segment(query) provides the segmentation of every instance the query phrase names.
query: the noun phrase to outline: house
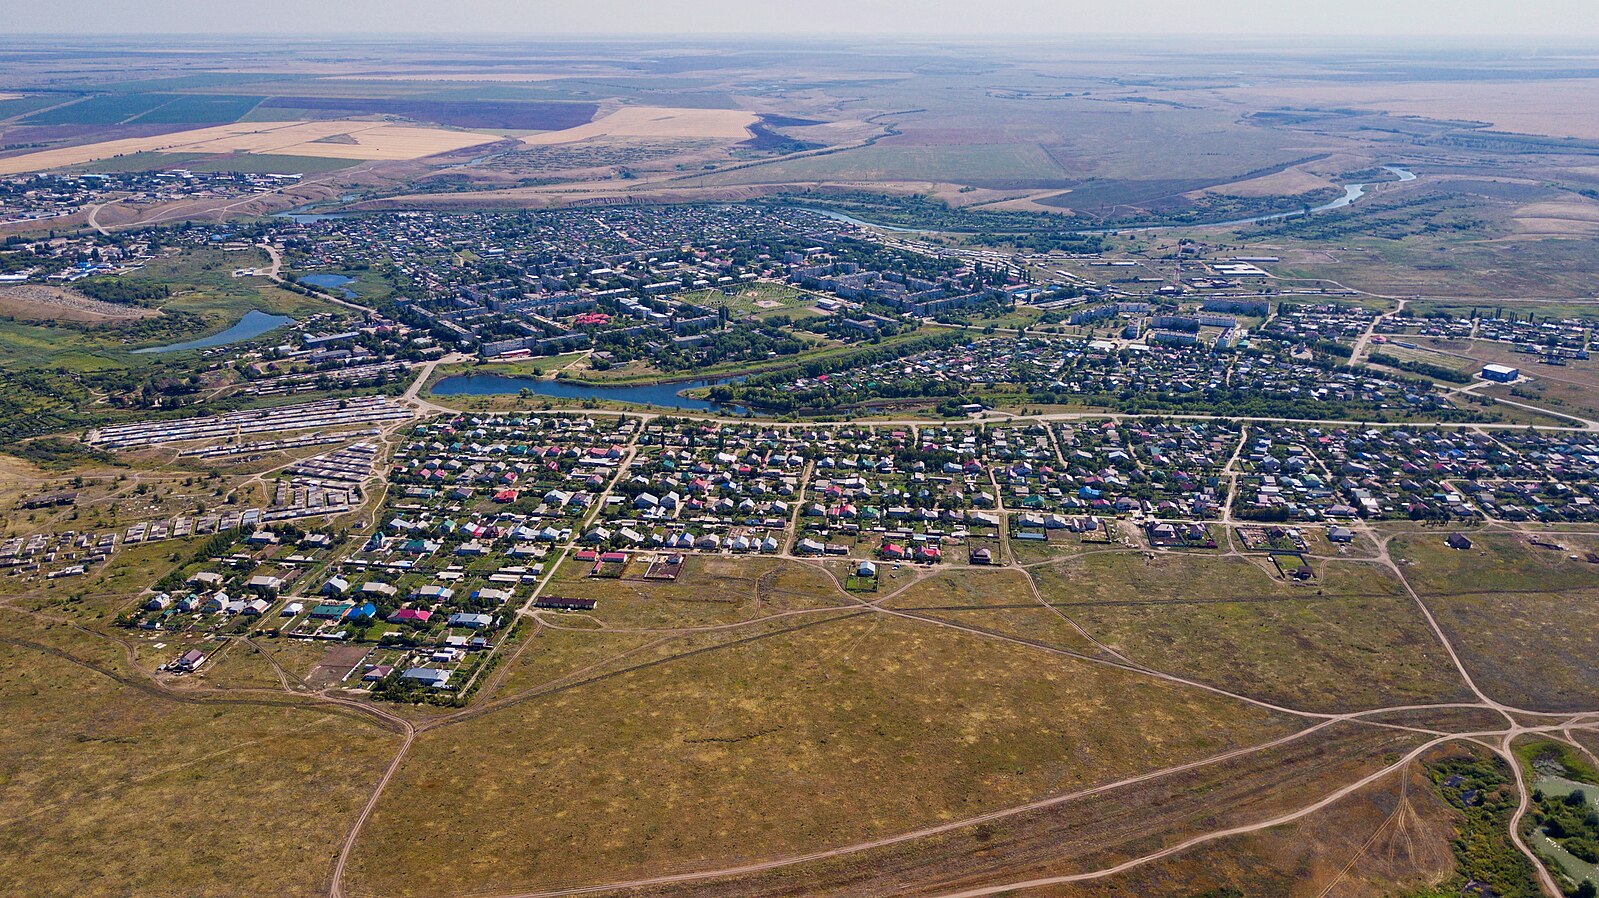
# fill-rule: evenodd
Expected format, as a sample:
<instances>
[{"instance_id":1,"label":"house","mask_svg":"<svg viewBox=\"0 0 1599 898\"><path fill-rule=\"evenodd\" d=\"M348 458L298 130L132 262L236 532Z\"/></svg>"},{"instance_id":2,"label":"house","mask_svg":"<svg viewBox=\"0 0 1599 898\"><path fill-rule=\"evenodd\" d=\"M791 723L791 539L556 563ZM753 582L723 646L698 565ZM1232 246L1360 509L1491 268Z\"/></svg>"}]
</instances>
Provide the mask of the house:
<instances>
[{"instance_id":1,"label":"house","mask_svg":"<svg viewBox=\"0 0 1599 898\"><path fill-rule=\"evenodd\" d=\"M411 608L403 608L395 611L388 616L386 620L391 623L412 623L426 626L433 614L430 610Z\"/></svg>"},{"instance_id":2,"label":"house","mask_svg":"<svg viewBox=\"0 0 1599 898\"><path fill-rule=\"evenodd\" d=\"M342 595L349 590L349 582L343 578L336 576L330 578L323 586L320 591L322 595L335 597Z\"/></svg>"},{"instance_id":3,"label":"house","mask_svg":"<svg viewBox=\"0 0 1599 898\"><path fill-rule=\"evenodd\" d=\"M454 594L452 589L434 584L427 584L412 590L409 596L412 600L419 600L431 602L442 602L450 600Z\"/></svg>"},{"instance_id":4,"label":"house","mask_svg":"<svg viewBox=\"0 0 1599 898\"><path fill-rule=\"evenodd\" d=\"M292 617L301 613L304 609L303 603L297 602L289 602L280 612L280 617Z\"/></svg>"},{"instance_id":5,"label":"house","mask_svg":"<svg viewBox=\"0 0 1599 898\"><path fill-rule=\"evenodd\" d=\"M367 670L361 679L365 682L376 682L384 679L394 672L394 667L390 665L374 665Z\"/></svg>"},{"instance_id":6,"label":"house","mask_svg":"<svg viewBox=\"0 0 1599 898\"><path fill-rule=\"evenodd\" d=\"M240 613L247 616L259 616L265 613L269 609L271 604L268 600L259 598L245 603L241 609Z\"/></svg>"},{"instance_id":7,"label":"house","mask_svg":"<svg viewBox=\"0 0 1599 898\"><path fill-rule=\"evenodd\" d=\"M451 675L451 671L425 667L412 667L401 674L401 679L406 681L413 682L435 689L448 688L448 683Z\"/></svg>"},{"instance_id":8,"label":"house","mask_svg":"<svg viewBox=\"0 0 1599 898\"><path fill-rule=\"evenodd\" d=\"M172 662L169 667L174 671L185 673L194 671L202 665L208 656L197 649L191 649Z\"/></svg>"},{"instance_id":9,"label":"house","mask_svg":"<svg viewBox=\"0 0 1599 898\"><path fill-rule=\"evenodd\" d=\"M974 565L988 565L992 564L992 553L990 549L986 548L976 548L970 554L970 563Z\"/></svg>"},{"instance_id":10,"label":"house","mask_svg":"<svg viewBox=\"0 0 1599 898\"><path fill-rule=\"evenodd\" d=\"M273 595L280 591L284 581L275 576L265 575L257 575L250 578L245 586L252 591L269 595Z\"/></svg>"},{"instance_id":11,"label":"house","mask_svg":"<svg viewBox=\"0 0 1599 898\"><path fill-rule=\"evenodd\" d=\"M214 588L221 585L224 581L224 577L220 573L208 571L201 571L187 578L189 583L208 588Z\"/></svg>"},{"instance_id":12,"label":"house","mask_svg":"<svg viewBox=\"0 0 1599 898\"><path fill-rule=\"evenodd\" d=\"M389 584L377 581L367 581L361 586L360 591L363 595L374 595L388 597L396 596L397 588Z\"/></svg>"},{"instance_id":13,"label":"house","mask_svg":"<svg viewBox=\"0 0 1599 898\"><path fill-rule=\"evenodd\" d=\"M376 616L377 610L376 606L372 602L367 602L350 607L342 617L346 620L368 620Z\"/></svg>"},{"instance_id":14,"label":"house","mask_svg":"<svg viewBox=\"0 0 1599 898\"><path fill-rule=\"evenodd\" d=\"M1451 548L1458 550L1468 550L1472 548L1473 544L1471 540L1463 534L1456 532L1450 534L1446 540L1446 544Z\"/></svg>"},{"instance_id":15,"label":"house","mask_svg":"<svg viewBox=\"0 0 1599 898\"><path fill-rule=\"evenodd\" d=\"M490 615L479 613L458 612L450 615L448 619L448 625L452 627L465 627L473 629L483 629L492 625L493 619Z\"/></svg>"},{"instance_id":16,"label":"house","mask_svg":"<svg viewBox=\"0 0 1599 898\"><path fill-rule=\"evenodd\" d=\"M863 578L873 578L877 576L877 570L875 564L869 560L862 560L857 567L856 576Z\"/></svg>"},{"instance_id":17,"label":"house","mask_svg":"<svg viewBox=\"0 0 1599 898\"><path fill-rule=\"evenodd\" d=\"M1354 533L1350 528L1340 525L1336 525L1329 528L1327 532L1327 538L1330 542L1339 543L1349 543L1353 541L1354 537Z\"/></svg>"}]
</instances>

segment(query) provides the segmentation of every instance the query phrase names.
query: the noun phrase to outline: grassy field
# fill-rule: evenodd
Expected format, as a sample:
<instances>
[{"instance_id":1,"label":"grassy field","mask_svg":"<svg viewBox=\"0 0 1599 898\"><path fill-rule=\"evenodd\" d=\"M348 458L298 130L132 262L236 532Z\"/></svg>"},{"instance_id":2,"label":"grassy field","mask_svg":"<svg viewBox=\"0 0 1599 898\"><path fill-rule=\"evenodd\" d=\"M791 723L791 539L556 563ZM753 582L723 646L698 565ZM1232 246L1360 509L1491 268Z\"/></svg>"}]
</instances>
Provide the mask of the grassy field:
<instances>
[{"instance_id":1,"label":"grassy field","mask_svg":"<svg viewBox=\"0 0 1599 898\"><path fill-rule=\"evenodd\" d=\"M1554 551L1528 545L1523 538L1502 534L1476 534L1470 550L1458 551L1442 547L1441 535L1431 534L1395 541L1395 554L1403 558L1407 577L1423 595L1478 684L1493 697L1524 708L1551 710L1586 707L1599 685L1599 593L1594 566L1580 559L1580 554L1594 548L1595 540L1563 533L1554 539L1570 551Z\"/></svg>"},{"instance_id":2,"label":"grassy field","mask_svg":"<svg viewBox=\"0 0 1599 898\"><path fill-rule=\"evenodd\" d=\"M802 563L772 558L734 558L689 556L680 577L674 581L642 580L643 565L633 562L625 579L589 578L592 564L569 558L556 572L545 594L555 596L598 599L598 606L591 616L611 626L635 628L663 628L733 623L784 611L833 607L849 601L823 572Z\"/></svg>"},{"instance_id":3,"label":"grassy field","mask_svg":"<svg viewBox=\"0 0 1599 898\"><path fill-rule=\"evenodd\" d=\"M886 602L884 606L905 610L940 610L947 607L1027 606L1042 607L1033 596L1026 580L1026 574L1019 570L978 569L957 569L920 580ZM891 590L880 585L879 594Z\"/></svg>"},{"instance_id":4,"label":"grassy field","mask_svg":"<svg viewBox=\"0 0 1599 898\"><path fill-rule=\"evenodd\" d=\"M776 871L652 890L662 898L733 898L751 895L904 898L1105 868L1216 828L1260 820L1303 807L1336 787L1376 770L1419 741L1416 735L1339 725L1273 749L1079 801L1066 802L835 859L784 867ZM1322 813L1253 835L1221 840L1101 880L1006 892L1059 896L1115 896L1146 895L1227 898L1243 895L1349 895L1382 898L1444 877L1448 869L1449 814L1429 798L1425 781L1402 782L1395 773ZM1359 857L1366 840L1406 795L1416 801L1394 841L1372 840L1373 856ZM1404 846L1391 860L1382 856L1395 841Z\"/></svg>"},{"instance_id":5,"label":"grassy field","mask_svg":"<svg viewBox=\"0 0 1599 898\"><path fill-rule=\"evenodd\" d=\"M1504 532L1472 534L1473 548L1461 552L1445 545L1446 532L1398 535L1390 544L1391 551L1404 570L1408 581L1425 596L1489 592L1513 593L1531 589L1554 590L1593 588L1598 569L1572 554L1594 550L1599 544L1593 537L1561 534L1551 541L1566 547L1567 551L1556 551L1530 545L1525 537Z\"/></svg>"},{"instance_id":6,"label":"grassy field","mask_svg":"<svg viewBox=\"0 0 1599 898\"><path fill-rule=\"evenodd\" d=\"M344 715L246 704L180 702L130 688L61 658L3 641L34 635L11 615L0 621L0 709L8 722L0 753L0 882L28 883L28 894L42 896L120 896L133 894L280 895L324 895L329 844L335 844L399 739ZM92 656L101 650L72 648Z\"/></svg>"},{"instance_id":7,"label":"grassy field","mask_svg":"<svg viewBox=\"0 0 1599 898\"><path fill-rule=\"evenodd\" d=\"M1470 696L1444 651L1409 599L1382 596L1290 599L1262 602L1219 602L1149 605L1097 605L1070 609L1074 619L1100 641L1142 663L1256 697L1306 710L1336 712L1399 704L1467 700Z\"/></svg>"},{"instance_id":8,"label":"grassy field","mask_svg":"<svg viewBox=\"0 0 1599 898\"><path fill-rule=\"evenodd\" d=\"M733 296L728 296L718 289L709 289L683 295L684 301L716 308L727 308L734 319L771 317L775 315L785 315L797 319L817 315L811 308L817 297L786 284L755 282L737 285Z\"/></svg>"},{"instance_id":9,"label":"grassy field","mask_svg":"<svg viewBox=\"0 0 1599 898\"><path fill-rule=\"evenodd\" d=\"M765 857L887 833L1198 755L1278 731L1282 723L1254 709L1091 665L917 623L857 616L769 635L628 673L423 735L369 822L351 869L352 888L396 896L437 894L464 880L485 891L574 884ZM1103 727L1099 716L1114 707L1122 725ZM441 802L440 797L470 792L471 803ZM424 799L433 810L422 816L413 810Z\"/></svg>"}]
</instances>

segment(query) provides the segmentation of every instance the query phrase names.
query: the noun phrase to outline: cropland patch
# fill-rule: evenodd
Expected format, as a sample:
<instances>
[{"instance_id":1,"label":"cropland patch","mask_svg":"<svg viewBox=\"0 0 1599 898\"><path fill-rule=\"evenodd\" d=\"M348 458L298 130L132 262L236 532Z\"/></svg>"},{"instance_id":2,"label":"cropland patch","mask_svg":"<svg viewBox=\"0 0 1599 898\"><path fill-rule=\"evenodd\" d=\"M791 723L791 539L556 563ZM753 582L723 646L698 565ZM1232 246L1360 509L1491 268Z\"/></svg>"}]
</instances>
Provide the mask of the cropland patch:
<instances>
[{"instance_id":1,"label":"cropland patch","mask_svg":"<svg viewBox=\"0 0 1599 898\"><path fill-rule=\"evenodd\" d=\"M749 128L759 119L755 114L738 110L625 106L586 124L524 138L523 143L530 145L541 145L569 143L601 138L710 139L744 140L753 136Z\"/></svg>"},{"instance_id":2,"label":"cropland patch","mask_svg":"<svg viewBox=\"0 0 1599 898\"><path fill-rule=\"evenodd\" d=\"M63 167L139 152L222 154L236 152L362 160L410 160L494 142L495 137L475 133L378 122L333 122L265 122L233 124L143 138L131 138L55 149L0 159L0 174L14 174ZM330 138L349 137L349 142L329 142Z\"/></svg>"}]
</instances>

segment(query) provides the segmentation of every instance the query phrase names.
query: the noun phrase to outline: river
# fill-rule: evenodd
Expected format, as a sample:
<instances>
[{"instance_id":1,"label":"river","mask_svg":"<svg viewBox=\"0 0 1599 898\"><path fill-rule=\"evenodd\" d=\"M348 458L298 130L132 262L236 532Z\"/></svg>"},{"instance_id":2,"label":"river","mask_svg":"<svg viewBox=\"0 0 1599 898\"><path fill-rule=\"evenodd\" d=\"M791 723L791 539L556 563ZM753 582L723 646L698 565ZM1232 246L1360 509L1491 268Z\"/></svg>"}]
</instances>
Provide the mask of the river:
<instances>
[{"instance_id":1,"label":"river","mask_svg":"<svg viewBox=\"0 0 1599 898\"><path fill-rule=\"evenodd\" d=\"M138 354L148 354L165 353L222 346L255 338L295 320L287 316L270 314L252 309L230 328L212 335L180 343L134 350Z\"/></svg>"},{"instance_id":2,"label":"river","mask_svg":"<svg viewBox=\"0 0 1599 898\"><path fill-rule=\"evenodd\" d=\"M1165 225L1077 230L1068 233L1089 236L1100 236L1118 233L1142 233L1184 229L1232 227L1303 216L1308 212L1302 209L1291 211L1218 222L1178 225ZM862 227L897 233L938 236L969 236L970 232L910 228L866 221L841 212L811 207L798 207L831 219ZM1308 215L1347 207L1364 197L1369 183L1343 185L1344 195L1324 204L1309 209ZM1395 175L1398 183L1416 180L1416 175L1409 170L1395 166L1382 166Z\"/></svg>"},{"instance_id":3,"label":"river","mask_svg":"<svg viewBox=\"0 0 1599 898\"><path fill-rule=\"evenodd\" d=\"M738 414L746 410L743 406L722 404L683 395L682 390L739 382L743 377L698 380L686 382L633 385L587 385L558 380L490 374L464 374L446 377L432 388L432 394L441 396L460 395L517 395L524 389L534 395L563 399L599 399L685 410Z\"/></svg>"}]
</instances>

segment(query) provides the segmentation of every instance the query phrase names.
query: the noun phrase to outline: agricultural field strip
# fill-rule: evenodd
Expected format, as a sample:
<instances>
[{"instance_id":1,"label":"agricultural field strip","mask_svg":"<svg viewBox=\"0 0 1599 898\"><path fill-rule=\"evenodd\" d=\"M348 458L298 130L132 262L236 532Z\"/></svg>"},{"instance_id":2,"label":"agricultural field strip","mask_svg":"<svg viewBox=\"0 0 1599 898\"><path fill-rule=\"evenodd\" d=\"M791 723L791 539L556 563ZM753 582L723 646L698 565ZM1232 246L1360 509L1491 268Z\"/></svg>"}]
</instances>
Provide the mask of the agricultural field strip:
<instances>
[{"instance_id":1,"label":"agricultural field strip","mask_svg":"<svg viewBox=\"0 0 1599 898\"><path fill-rule=\"evenodd\" d=\"M122 155L147 152L221 154L240 152L259 154L315 156L363 160L407 160L494 142L498 137L470 132L371 122L286 122L282 123L245 123L192 130L152 137L130 138L24 154L0 160L0 175L18 174L75 165ZM328 139L346 135L353 143L334 143Z\"/></svg>"}]
</instances>

